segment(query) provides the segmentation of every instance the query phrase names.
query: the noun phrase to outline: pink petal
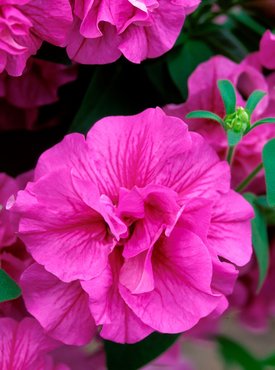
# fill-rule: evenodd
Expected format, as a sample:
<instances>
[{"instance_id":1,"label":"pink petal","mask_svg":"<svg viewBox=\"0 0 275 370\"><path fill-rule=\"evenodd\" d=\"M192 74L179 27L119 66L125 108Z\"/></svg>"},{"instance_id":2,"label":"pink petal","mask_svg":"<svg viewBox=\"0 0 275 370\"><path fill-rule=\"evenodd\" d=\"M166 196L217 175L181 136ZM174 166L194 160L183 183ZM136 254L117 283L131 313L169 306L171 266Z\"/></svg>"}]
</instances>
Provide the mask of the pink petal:
<instances>
[{"instance_id":1,"label":"pink petal","mask_svg":"<svg viewBox=\"0 0 275 370\"><path fill-rule=\"evenodd\" d=\"M192 147L185 153L174 157L163 166L156 178L157 183L172 189L177 192L178 192L181 198L186 201L195 197L210 199L215 199L218 193L224 193L228 192L230 184L230 173L228 163L220 161L217 155L201 136L195 133L191 133L192 143Z\"/></svg>"},{"instance_id":2,"label":"pink petal","mask_svg":"<svg viewBox=\"0 0 275 370\"><path fill-rule=\"evenodd\" d=\"M67 344L82 345L88 343L95 334L95 325L89 310L88 301L88 296L83 290L78 282L64 283L49 273L41 266L37 264L32 264L23 274L21 278L21 285L23 293L23 297L28 310L39 322L49 335Z\"/></svg>"},{"instance_id":3,"label":"pink petal","mask_svg":"<svg viewBox=\"0 0 275 370\"><path fill-rule=\"evenodd\" d=\"M141 340L153 332L153 329L143 323L132 311L125 303L121 297L118 288L118 276L122 261L121 256L119 251L115 250L110 257L110 264L101 275L89 281L82 282L81 285L89 295L90 309L97 325L103 325L100 335L105 339L121 343L134 343Z\"/></svg>"},{"instance_id":4,"label":"pink petal","mask_svg":"<svg viewBox=\"0 0 275 370\"><path fill-rule=\"evenodd\" d=\"M252 251L251 228L251 224L250 222L254 215L253 210L249 203L240 195L231 190L228 194L224 195L218 200L213 209L211 224L208 236L209 244L216 254L239 266L242 266L248 263L251 257Z\"/></svg>"},{"instance_id":5,"label":"pink petal","mask_svg":"<svg viewBox=\"0 0 275 370\"><path fill-rule=\"evenodd\" d=\"M70 174L65 171L56 171L44 176L34 183L29 183L25 191L19 192L13 210L22 214L19 229L20 236L35 260L44 266L47 270L66 282L72 281L76 279L88 279L100 273L106 265L109 254L113 246L113 238L107 235L105 222L101 215L83 201L75 190Z\"/></svg>"},{"instance_id":6,"label":"pink petal","mask_svg":"<svg viewBox=\"0 0 275 370\"><path fill-rule=\"evenodd\" d=\"M271 31L267 30L264 34L261 40L260 45L260 58L261 62L264 67L272 70L275 69L275 36Z\"/></svg>"},{"instance_id":7,"label":"pink petal","mask_svg":"<svg viewBox=\"0 0 275 370\"><path fill-rule=\"evenodd\" d=\"M186 230L179 228L175 228L170 237L160 242L155 245L152 259L155 288L152 292L141 294L133 294L126 288L120 285L120 292L124 300L142 321L156 330L165 333L175 333L182 332L191 328L203 317L209 314L218 304L220 297L212 295L211 289L212 267L211 258L205 246L196 235Z\"/></svg>"},{"instance_id":8,"label":"pink petal","mask_svg":"<svg viewBox=\"0 0 275 370\"><path fill-rule=\"evenodd\" d=\"M186 152L190 146L190 137L185 124L178 119L166 116L160 108L155 109L149 109L137 115L128 117L110 117L100 120L88 133L87 140L90 145L95 164L94 169L94 175L99 186L100 191L106 194L114 201L117 197L120 187L131 189L135 186L142 187L151 182L158 173L162 167L169 159L177 154Z\"/></svg>"},{"instance_id":9,"label":"pink petal","mask_svg":"<svg viewBox=\"0 0 275 370\"><path fill-rule=\"evenodd\" d=\"M43 369L45 359L44 355L58 346L58 342L46 336L40 326L34 319L26 318L20 322L16 322L15 320L8 318L0 318L0 346L1 350L0 363L0 368L4 370L12 369L13 370L20 370L24 369L28 370L35 369Z\"/></svg>"}]
</instances>

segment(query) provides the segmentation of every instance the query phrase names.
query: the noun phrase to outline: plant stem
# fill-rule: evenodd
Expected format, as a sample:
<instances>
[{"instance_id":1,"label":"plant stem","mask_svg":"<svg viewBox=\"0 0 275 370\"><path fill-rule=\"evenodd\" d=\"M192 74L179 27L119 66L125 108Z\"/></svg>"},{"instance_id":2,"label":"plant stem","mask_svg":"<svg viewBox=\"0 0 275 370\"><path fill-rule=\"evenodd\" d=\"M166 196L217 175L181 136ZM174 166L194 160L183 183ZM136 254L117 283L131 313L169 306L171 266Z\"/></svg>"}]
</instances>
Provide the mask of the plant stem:
<instances>
[{"instance_id":1,"label":"plant stem","mask_svg":"<svg viewBox=\"0 0 275 370\"><path fill-rule=\"evenodd\" d=\"M230 146L228 150L227 157L227 159L226 159L229 164L230 165L232 161L234 152L234 146Z\"/></svg>"},{"instance_id":2,"label":"plant stem","mask_svg":"<svg viewBox=\"0 0 275 370\"><path fill-rule=\"evenodd\" d=\"M242 192L251 182L261 170L263 167L263 163L260 163L243 181L237 186L236 191L238 192Z\"/></svg>"}]
</instances>

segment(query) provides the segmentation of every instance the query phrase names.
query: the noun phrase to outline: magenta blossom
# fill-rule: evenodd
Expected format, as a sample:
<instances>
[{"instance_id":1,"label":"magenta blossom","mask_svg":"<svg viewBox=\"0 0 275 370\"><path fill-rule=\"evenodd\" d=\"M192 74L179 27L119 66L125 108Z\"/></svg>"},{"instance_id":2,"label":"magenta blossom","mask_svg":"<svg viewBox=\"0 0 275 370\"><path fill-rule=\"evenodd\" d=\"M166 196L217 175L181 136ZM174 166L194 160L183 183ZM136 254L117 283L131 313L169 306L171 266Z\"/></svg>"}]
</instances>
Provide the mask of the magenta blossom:
<instances>
[{"instance_id":1,"label":"magenta blossom","mask_svg":"<svg viewBox=\"0 0 275 370\"><path fill-rule=\"evenodd\" d=\"M80 63L87 64L103 64L113 62L119 58L122 54L129 60L135 63L139 63L146 58L153 58L158 57L172 48L181 30L186 16L190 13L194 11L199 4L200 0L120 0L113 1L98 0L73 0L74 21L73 28L69 37L67 51L70 58Z\"/></svg>"},{"instance_id":2,"label":"magenta blossom","mask_svg":"<svg viewBox=\"0 0 275 370\"><path fill-rule=\"evenodd\" d=\"M43 330L35 320L30 318L26 318L20 322L16 322L15 320L8 318L0 318L0 368L3 370L54 370L70 370L67 366L62 364L56 365L53 362L52 358L47 354L59 345L58 343L44 334Z\"/></svg>"},{"instance_id":3,"label":"magenta blossom","mask_svg":"<svg viewBox=\"0 0 275 370\"><path fill-rule=\"evenodd\" d=\"M125 117L111 117L103 119L90 130L86 138L79 134L68 135L62 142L44 153L41 157L35 170L35 181L28 184L25 190L19 192L13 210L21 215L19 234L34 259L46 268L32 266L30 272L41 276L32 278L37 287L30 287L24 296L28 310L37 317L44 327L54 327L49 311L51 306L56 305L58 313L62 311L52 293L51 285L58 284L57 290L72 289L72 298L81 293L80 286L89 295L89 309L97 325L102 325L101 336L119 342L137 342L156 330L165 333L178 333L190 329L202 318L216 310L220 312L226 295L231 294L237 274L235 265L244 266L251 257L251 239L250 220L253 216L252 208L241 196L230 190L230 172L227 163L220 161L217 155L200 135L188 132L187 125L180 120L165 115L160 108L147 110L135 116ZM66 305L76 301L74 297L72 302L66 299ZM45 299L45 304L41 305L41 299Z\"/></svg>"},{"instance_id":4,"label":"magenta blossom","mask_svg":"<svg viewBox=\"0 0 275 370\"><path fill-rule=\"evenodd\" d=\"M215 56L208 61L200 64L189 78L188 83L189 96L186 102L179 105L175 105L171 104L165 107L166 113L184 119L189 112L196 110L205 110L212 111L224 119L225 113L224 107L217 86L217 81L221 79L227 79L231 81L236 88L237 96L237 106L245 106L245 101L252 92L257 89L270 93L270 87L268 81L263 74L252 65L248 65L247 63L237 64L222 56ZM249 175L262 160L262 150L265 143L271 138L275 136L275 125L265 125L251 131L238 145L236 149L232 166L232 185L235 187ZM228 145L225 130L216 122L205 119L186 119L190 130L200 133L211 145L216 151L221 159L225 159ZM259 104L252 117L253 122L265 116L275 115L275 107L271 95L270 94ZM264 175L262 170L258 176L251 189L259 194L265 190Z\"/></svg>"},{"instance_id":5,"label":"magenta blossom","mask_svg":"<svg viewBox=\"0 0 275 370\"><path fill-rule=\"evenodd\" d=\"M23 72L28 58L36 53L43 41L47 41L55 45L59 46L63 45L72 21L71 7L68 0L60 0L56 1L50 0L0 0L0 73L6 70L9 75L14 76L20 76Z\"/></svg>"}]
</instances>

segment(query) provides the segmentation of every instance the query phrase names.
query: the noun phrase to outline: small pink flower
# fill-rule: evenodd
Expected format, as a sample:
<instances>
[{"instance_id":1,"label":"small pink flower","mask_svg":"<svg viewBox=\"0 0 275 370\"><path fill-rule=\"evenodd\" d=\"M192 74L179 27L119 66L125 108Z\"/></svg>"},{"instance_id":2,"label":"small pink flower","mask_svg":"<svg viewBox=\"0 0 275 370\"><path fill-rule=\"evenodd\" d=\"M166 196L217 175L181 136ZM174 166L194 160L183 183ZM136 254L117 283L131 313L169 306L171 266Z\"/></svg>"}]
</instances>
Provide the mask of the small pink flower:
<instances>
[{"instance_id":1,"label":"small pink flower","mask_svg":"<svg viewBox=\"0 0 275 370\"><path fill-rule=\"evenodd\" d=\"M0 369L5 370L11 369L16 370L70 370L66 365L54 365L52 359L47 354L59 345L58 343L44 334L43 330L35 320L30 318L26 318L20 322L16 322L15 320L8 318L0 318Z\"/></svg>"},{"instance_id":2,"label":"small pink flower","mask_svg":"<svg viewBox=\"0 0 275 370\"><path fill-rule=\"evenodd\" d=\"M271 89L270 82L255 66L256 62L250 63L244 62L240 65L233 62L224 57L219 56L215 56L208 61L199 65L189 78L188 83L189 96L185 103L178 105L169 105L165 107L166 113L184 119L189 112L196 110L206 110L211 111L224 118L225 114L224 107L217 86L217 81L221 79L228 79L235 85L237 92L237 105L241 106L245 106L245 101L252 92L257 89L269 92L268 97L264 98L255 111L252 117L253 122L263 117L275 115L274 101L271 95ZM265 125L251 131L238 145L236 149L232 166L232 186L235 187L249 175L262 160L262 150L265 143L275 135L275 125ZM225 159L227 150L227 140L225 131L219 123L209 120L203 119L186 119L190 130L200 133L211 145L216 151L221 159ZM264 192L265 187L263 170L258 176L251 189L258 193Z\"/></svg>"},{"instance_id":3,"label":"small pink flower","mask_svg":"<svg viewBox=\"0 0 275 370\"><path fill-rule=\"evenodd\" d=\"M64 289L69 291L66 305L71 306L75 296L85 291L89 297L87 304L96 324L102 326L101 337L119 342L137 342L156 330L165 333L179 333L190 329L202 318L215 311L221 313L221 304L232 291L237 274L234 265L243 266L249 261L251 254L251 239L250 220L253 216L252 208L241 196L230 190L230 171L226 162L221 162L216 154L200 135L188 132L187 127L182 121L165 115L160 108L147 110L137 116L104 118L89 131L87 138L79 134L67 135L63 141L42 155L35 170L35 181L28 184L25 190L19 192L13 210L21 215L19 234L34 259L46 268L41 270L39 276L23 279L24 298L28 309L47 330L55 329L53 316L64 315L52 291L54 285L59 296L65 296ZM48 315L50 307L55 307L56 314ZM32 266L25 274L37 268ZM29 284L30 279L37 284ZM83 300L83 313L86 308Z\"/></svg>"},{"instance_id":4,"label":"small pink flower","mask_svg":"<svg viewBox=\"0 0 275 370\"><path fill-rule=\"evenodd\" d=\"M70 58L80 63L89 64L103 64L112 62L118 59L122 54L129 60L135 63L139 63L146 58L154 58L159 56L171 49L175 42L183 25L186 15L194 11L199 4L201 0L117 0L112 2L104 0L74 0L74 23L72 31L69 37L67 51Z\"/></svg>"},{"instance_id":5,"label":"small pink flower","mask_svg":"<svg viewBox=\"0 0 275 370\"><path fill-rule=\"evenodd\" d=\"M35 54L40 47L43 41L47 41L55 45L59 46L63 45L72 21L71 8L68 0L59 0L58 2L51 0L1 0L0 5L0 73L6 70L9 75L16 76L20 76L23 72L27 60L30 56Z\"/></svg>"}]
</instances>

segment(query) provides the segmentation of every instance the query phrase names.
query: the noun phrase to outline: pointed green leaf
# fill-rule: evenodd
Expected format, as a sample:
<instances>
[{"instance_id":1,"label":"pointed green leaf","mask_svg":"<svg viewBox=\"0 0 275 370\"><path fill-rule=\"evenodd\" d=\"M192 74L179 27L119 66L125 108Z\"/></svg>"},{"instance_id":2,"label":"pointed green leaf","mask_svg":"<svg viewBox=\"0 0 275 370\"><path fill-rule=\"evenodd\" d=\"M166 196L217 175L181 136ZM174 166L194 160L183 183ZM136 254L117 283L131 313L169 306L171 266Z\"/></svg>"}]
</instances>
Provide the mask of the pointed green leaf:
<instances>
[{"instance_id":1,"label":"pointed green leaf","mask_svg":"<svg viewBox=\"0 0 275 370\"><path fill-rule=\"evenodd\" d=\"M191 119L196 118L209 119L214 120L221 124L224 128L224 123L222 119L217 115L216 114L209 111L199 110L198 111L194 111L187 114L186 117L186 118Z\"/></svg>"},{"instance_id":2,"label":"pointed green leaf","mask_svg":"<svg viewBox=\"0 0 275 370\"><path fill-rule=\"evenodd\" d=\"M246 104L245 108L249 113L251 116L256 107L259 103L264 97L267 94L263 91L259 90L255 90L249 97Z\"/></svg>"},{"instance_id":3,"label":"pointed green leaf","mask_svg":"<svg viewBox=\"0 0 275 370\"><path fill-rule=\"evenodd\" d=\"M203 62L209 59L213 54L213 53L206 43L200 40L187 39L181 47L175 49L168 54L166 60L169 72L172 79L174 83L177 87L181 93L183 99L186 99L188 90L187 83L189 77L198 65Z\"/></svg>"},{"instance_id":4,"label":"pointed green leaf","mask_svg":"<svg viewBox=\"0 0 275 370\"><path fill-rule=\"evenodd\" d=\"M265 216L261 209L257 203L257 199L255 195L251 193L245 193L244 196L248 202L252 205L254 209L255 215L254 219L252 221L252 239L254 251L256 255L257 260L259 269L259 275L258 292L263 284L267 274L269 262L269 244L268 239L267 226Z\"/></svg>"},{"instance_id":5,"label":"pointed green leaf","mask_svg":"<svg viewBox=\"0 0 275 370\"><path fill-rule=\"evenodd\" d=\"M236 109L236 94L235 89L232 83L228 80L219 80L218 82L218 86L222 99L224 103L226 114L227 115L234 113Z\"/></svg>"},{"instance_id":6,"label":"pointed green leaf","mask_svg":"<svg viewBox=\"0 0 275 370\"><path fill-rule=\"evenodd\" d=\"M265 217L266 222L268 226L275 226L275 207L270 207L267 202L266 196L264 195L258 197L256 202L257 204L260 208Z\"/></svg>"},{"instance_id":7,"label":"pointed green leaf","mask_svg":"<svg viewBox=\"0 0 275 370\"><path fill-rule=\"evenodd\" d=\"M4 270L0 269L0 302L3 302L11 300L18 298L21 294L21 290L15 282Z\"/></svg>"},{"instance_id":8,"label":"pointed green leaf","mask_svg":"<svg viewBox=\"0 0 275 370\"><path fill-rule=\"evenodd\" d=\"M120 344L112 342L105 340L104 344L107 361L107 366L108 370L135 370L139 369L156 358L162 353L166 351L176 341L180 334L162 334L155 332L140 342L133 344Z\"/></svg>"},{"instance_id":9,"label":"pointed green leaf","mask_svg":"<svg viewBox=\"0 0 275 370\"><path fill-rule=\"evenodd\" d=\"M236 132L232 130L228 130L227 133L228 145L231 146L235 146L241 141L242 137L243 136L241 132Z\"/></svg>"},{"instance_id":10,"label":"pointed green leaf","mask_svg":"<svg viewBox=\"0 0 275 370\"><path fill-rule=\"evenodd\" d=\"M263 152L263 161L265 172L266 185L267 195L267 201L270 206L273 207L275 206L275 139L271 139L264 147Z\"/></svg>"},{"instance_id":11,"label":"pointed green leaf","mask_svg":"<svg viewBox=\"0 0 275 370\"><path fill-rule=\"evenodd\" d=\"M246 134L253 130L256 127L263 124L275 124L275 117L267 117L269 118L265 118L255 122L246 132Z\"/></svg>"}]
</instances>

